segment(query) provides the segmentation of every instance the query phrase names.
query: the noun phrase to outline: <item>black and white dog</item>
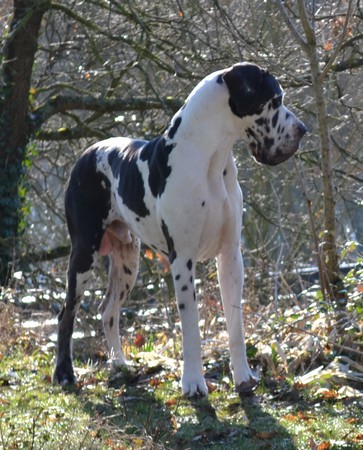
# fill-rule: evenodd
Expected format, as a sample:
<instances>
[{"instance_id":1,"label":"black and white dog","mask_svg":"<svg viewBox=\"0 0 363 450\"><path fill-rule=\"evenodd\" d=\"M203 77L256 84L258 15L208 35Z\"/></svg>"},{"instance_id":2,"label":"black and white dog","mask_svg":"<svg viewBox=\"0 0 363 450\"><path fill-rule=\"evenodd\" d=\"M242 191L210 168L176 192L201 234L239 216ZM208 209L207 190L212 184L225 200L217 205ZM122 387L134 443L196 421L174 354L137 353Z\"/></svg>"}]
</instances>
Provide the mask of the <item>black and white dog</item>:
<instances>
[{"instance_id":1,"label":"black and white dog","mask_svg":"<svg viewBox=\"0 0 363 450\"><path fill-rule=\"evenodd\" d=\"M243 282L243 265L240 247L240 238L242 222L242 194L237 178L237 171L232 152L234 143L241 138L247 142L255 159L262 164L275 165L283 162L297 151L300 140L306 131L304 125L283 104L283 91L274 77L255 64L241 63L209 75L196 86L163 135L149 141L120 138L111 138L97 143L85 151L73 168L65 193L65 210L72 246L68 270L67 297L59 318L58 353L54 379L62 384L75 383L75 378L72 364L72 335L75 317L82 295L99 255L108 255L110 261L108 290L100 308L110 356L117 367L127 363L120 344L119 327L120 304L129 296L137 275L140 241L169 258L182 328L184 368L182 378L182 390L185 395L207 395L208 389L203 375L197 306L194 284L196 261L216 257L219 283L229 337L229 345L234 382L237 389L242 392L250 390L256 381L247 361L243 330L241 301Z\"/></svg>"}]
</instances>

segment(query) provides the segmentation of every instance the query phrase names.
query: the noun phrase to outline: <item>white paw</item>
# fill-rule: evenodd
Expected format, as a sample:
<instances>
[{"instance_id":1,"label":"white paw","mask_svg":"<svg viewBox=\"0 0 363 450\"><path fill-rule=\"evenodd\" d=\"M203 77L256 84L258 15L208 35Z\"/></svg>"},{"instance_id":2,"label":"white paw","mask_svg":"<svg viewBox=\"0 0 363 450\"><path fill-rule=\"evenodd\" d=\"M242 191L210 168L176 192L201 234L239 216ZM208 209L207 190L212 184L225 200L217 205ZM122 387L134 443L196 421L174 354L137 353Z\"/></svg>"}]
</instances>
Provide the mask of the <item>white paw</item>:
<instances>
[{"instance_id":1,"label":"white paw","mask_svg":"<svg viewBox=\"0 0 363 450\"><path fill-rule=\"evenodd\" d=\"M185 396L190 397L197 396L195 395L202 396L208 396L208 388L205 381L204 377L201 375L188 375L184 374L182 378L182 391Z\"/></svg>"}]
</instances>

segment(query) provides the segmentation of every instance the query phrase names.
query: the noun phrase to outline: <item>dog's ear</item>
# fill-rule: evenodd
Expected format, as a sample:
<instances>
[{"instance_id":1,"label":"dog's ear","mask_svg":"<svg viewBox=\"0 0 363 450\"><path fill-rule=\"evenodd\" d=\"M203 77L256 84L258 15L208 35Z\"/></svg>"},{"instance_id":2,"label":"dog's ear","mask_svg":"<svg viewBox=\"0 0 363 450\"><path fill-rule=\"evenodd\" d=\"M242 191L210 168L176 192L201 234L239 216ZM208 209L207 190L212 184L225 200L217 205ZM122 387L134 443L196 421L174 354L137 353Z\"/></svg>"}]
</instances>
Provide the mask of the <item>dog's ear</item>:
<instances>
[{"instance_id":1,"label":"dog's ear","mask_svg":"<svg viewBox=\"0 0 363 450\"><path fill-rule=\"evenodd\" d=\"M222 77L228 88L230 95L229 100L229 104L233 113L241 118L247 115L256 113L254 110L259 102L259 94L262 80L267 72L256 65L248 63L241 63L233 66L224 73Z\"/></svg>"}]
</instances>

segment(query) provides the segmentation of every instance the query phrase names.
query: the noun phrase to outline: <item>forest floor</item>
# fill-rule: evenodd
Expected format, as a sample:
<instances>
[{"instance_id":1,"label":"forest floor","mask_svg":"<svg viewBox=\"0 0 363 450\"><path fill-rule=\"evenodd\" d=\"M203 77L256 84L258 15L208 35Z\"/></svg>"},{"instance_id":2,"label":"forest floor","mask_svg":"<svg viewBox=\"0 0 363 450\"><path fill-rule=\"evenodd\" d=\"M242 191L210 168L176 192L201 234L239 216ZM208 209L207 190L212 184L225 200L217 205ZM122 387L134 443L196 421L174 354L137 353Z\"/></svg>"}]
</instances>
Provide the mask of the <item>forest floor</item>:
<instances>
[{"instance_id":1,"label":"forest floor","mask_svg":"<svg viewBox=\"0 0 363 450\"><path fill-rule=\"evenodd\" d=\"M90 292L89 301L82 304L74 337L75 364L78 381L75 386L64 388L51 383L55 357L56 315L62 300L60 295L44 290L25 291L9 289L2 293L0 306L0 448L9 449L226 449L258 450L267 449L363 449L363 323L361 311L346 312L337 320L336 314L316 301L310 301L304 306L295 303L290 308L273 305L256 308L245 305L245 318L249 360L261 380L253 395L241 398L234 390L229 367L229 358L223 313L219 304L212 295L206 296L200 310L204 369L210 392L208 398L186 399L181 394L180 382L181 360L181 334L175 306L165 307L164 303L151 299L141 307L137 301L122 310L122 324L125 331L123 346L132 366L126 371L114 371L109 368L101 323L94 297L101 296L101 291ZM354 287L358 302L362 302L361 291Z\"/></svg>"}]
</instances>

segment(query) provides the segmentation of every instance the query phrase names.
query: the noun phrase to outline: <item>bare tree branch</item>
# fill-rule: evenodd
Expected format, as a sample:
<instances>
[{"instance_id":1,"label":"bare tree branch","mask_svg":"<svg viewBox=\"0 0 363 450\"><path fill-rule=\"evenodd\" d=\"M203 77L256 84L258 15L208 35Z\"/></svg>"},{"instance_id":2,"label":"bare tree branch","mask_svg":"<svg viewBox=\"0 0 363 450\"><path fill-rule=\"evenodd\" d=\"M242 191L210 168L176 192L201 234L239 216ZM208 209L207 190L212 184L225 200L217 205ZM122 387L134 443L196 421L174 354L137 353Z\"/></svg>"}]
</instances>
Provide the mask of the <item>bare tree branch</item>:
<instances>
[{"instance_id":1,"label":"bare tree branch","mask_svg":"<svg viewBox=\"0 0 363 450\"><path fill-rule=\"evenodd\" d=\"M33 110L31 116L34 126L34 130L39 129L41 125L54 115L60 113L64 113L71 110L86 110L98 112L133 111L144 111L150 109L171 109L174 113L183 105L183 101L171 97L157 98L144 98L136 97L121 99L87 96L58 95L51 98L44 104Z\"/></svg>"},{"instance_id":2,"label":"bare tree branch","mask_svg":"<svg viewBox=\"0 0 363 450\"><path fill-rule=\"evenodd\" d=\"M344 42L346 38L349 22L352 14L353 8L353 0L350 0L348 5L347 14L346 14L342 32L338 43L332 55L331 55L329 60L322 71L320 76L324 79L331 68L339 53L342 48Z\"/></svg>"},{"instance_id":3,"label":"bare tree branch","mask_svg":"<svg viewBox=\"0 0 363 450\"><path fill-rule=\"evenodd\" d=\"M353 58L355 57L340 61L332 65L330 69L335 72L340 72L353 69L358 68L363 66L363 58Z\"/></svg>"},{"instance_id":4,"label":"bare tree branch","mask_svg":"<svg viewBox=\"0 0 363 450\"><path fill-rule=\"evenodd\" d=\"M67 256L69 255L71 249L71 245L63 245L56 247L49 250L44 250L37 252L32 252L26 253L21 255L19 263L20 265L25 264L30 262L33 263L37 263L47 261L52 261L52 260Z\"/></svg>"},{"instance_id":5,"label":"bare tree branch","mask_svg":"<svg viewBox=\"0 0 363 450\"><path fill-rule=\"evenodd\" d=\"M277 0L276 3L281 12L285 22L294 36L297 41L305 52L309 51L308 50L307 42L306 41L293 22L290 18L284 5L284 2L281 0Z\"/></svg>"}]
</instances>

